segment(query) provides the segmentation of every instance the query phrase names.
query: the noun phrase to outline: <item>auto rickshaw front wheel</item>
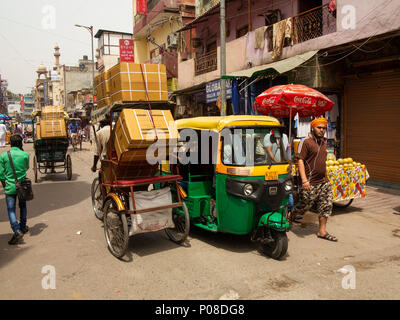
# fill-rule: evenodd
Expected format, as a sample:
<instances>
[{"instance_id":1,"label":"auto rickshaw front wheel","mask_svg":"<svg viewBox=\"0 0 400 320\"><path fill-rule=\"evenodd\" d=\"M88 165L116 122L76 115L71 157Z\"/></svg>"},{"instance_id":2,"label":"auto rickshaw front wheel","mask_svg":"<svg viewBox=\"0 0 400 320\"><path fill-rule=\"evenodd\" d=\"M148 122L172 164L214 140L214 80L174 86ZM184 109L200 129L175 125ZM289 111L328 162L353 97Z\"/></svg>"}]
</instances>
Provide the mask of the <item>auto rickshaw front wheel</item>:
<instances>
[{"instance_id":1,"label":"auto rickshaw front wheel","mask_svg":"<svg viewBox=\"0 0 400 320\"><path fill-rule=\"evenodd\" d=\"M276 260L278 260L282 258L286 253L288 248L288 241L286 232L282 231L278 231L271 229L270 231L271 235L271 239L267 239L261 240L261 248L264 254Z\"/></svg>"},{"instance_id":2,"label":"auto rickshaw front wheel","mask_svg":"<svg viewBox=\"0 0 400 320\"><path fill-rule=\"evenodd\" d=\"M111 253L116 257L120 259L124 256L128 247L129 238L129 234L127 218L124 212L118 211L117 205L112 199L108 199L105 204L103 209L104 215L103 219L105 236L108 248Z\"/></svg>"}]
</instances>

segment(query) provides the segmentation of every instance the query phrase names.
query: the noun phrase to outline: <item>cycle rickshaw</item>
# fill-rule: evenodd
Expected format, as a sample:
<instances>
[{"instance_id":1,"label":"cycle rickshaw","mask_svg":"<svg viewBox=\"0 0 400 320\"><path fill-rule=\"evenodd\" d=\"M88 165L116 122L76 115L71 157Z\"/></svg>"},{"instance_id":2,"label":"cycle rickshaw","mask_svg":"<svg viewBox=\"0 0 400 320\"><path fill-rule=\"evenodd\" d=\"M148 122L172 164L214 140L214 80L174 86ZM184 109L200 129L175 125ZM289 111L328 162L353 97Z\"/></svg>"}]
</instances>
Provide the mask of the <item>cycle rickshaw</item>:
<instances>
[{"instance_id":1,"label":"cycle rickshaw","mask_svg":"<svg viewBox=\"0 0 400 320\"><path fill-rule=\"evenodd\" d=\"M115 145L118 141L116 137L117 122L114 126L113 116L123 112L128 109L135 110L146 107L139 103L134 104L115 103L109 106L100 109L92 113L92 124L104 119L106 114L110 114L110 139L108 143L107 156L101 162L101 167L98 177L93 180L91 191L93 209L96 217L103 221L105 237L109 251L117 258L123 258L127 250L129 237L136 234L164 230L171 241L181 245L188 236L190 225L188 211L178 190L178 181L182 180L181 176L176 174L160 175L160 164L149 164L142 149L126 149L118 156ZM152 103L152 107L160 109L162 104ZM149 114L156 112L150 109Z\"/></svg>"},{"instance_id":2,"label":"cycle rickshaw","mask_svg":"<svg viewBox=\"0 0 400 320\"><path fill-rule=\"evenodd\" d=\"M60 122L64 121L64 124L60 125L61 129L56 132L53 136L48 135L44 136L43 135L41 126L47 126L46 121L55 121L53 120L41 120L41 111L35 111L32 115L36 123L33 130L33 134L34 140L33 139L35 155L33 161L33 167L35 183L38 183L39 174L53 174L66 173L67 180L72 180L72 163L70 155L67 152L69 144L65 128L65 122L68 116L65 112L62 119L54 120Z\"/></svg>"}]
</instances>

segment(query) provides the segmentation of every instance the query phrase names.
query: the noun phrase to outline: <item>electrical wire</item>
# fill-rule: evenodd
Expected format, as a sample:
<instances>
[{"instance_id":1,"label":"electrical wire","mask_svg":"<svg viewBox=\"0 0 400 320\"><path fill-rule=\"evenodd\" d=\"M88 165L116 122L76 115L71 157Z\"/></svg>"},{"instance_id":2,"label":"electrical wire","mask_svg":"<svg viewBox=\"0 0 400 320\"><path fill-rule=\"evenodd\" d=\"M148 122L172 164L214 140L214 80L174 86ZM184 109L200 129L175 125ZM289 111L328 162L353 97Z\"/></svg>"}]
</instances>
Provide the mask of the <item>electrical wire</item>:
<instances>
[{"instance_id":1,"label":"electrical wire","mask_svg":"<svg viewBox=\"0 0 400 320\"><path fill-rule=\"evenodd\" d=\"M0 16L0 20L1 19L20 25L23 26L23 27L32 29L37 31L42 32L49 34L51 34L59 38L63 38L70 41L77 42L84 44L88 46L88 43L75 39L67 37L63 35L53 32L49 30L46 30L33 26L22 23L8 18Z\"/></svg>"}]
</instances>

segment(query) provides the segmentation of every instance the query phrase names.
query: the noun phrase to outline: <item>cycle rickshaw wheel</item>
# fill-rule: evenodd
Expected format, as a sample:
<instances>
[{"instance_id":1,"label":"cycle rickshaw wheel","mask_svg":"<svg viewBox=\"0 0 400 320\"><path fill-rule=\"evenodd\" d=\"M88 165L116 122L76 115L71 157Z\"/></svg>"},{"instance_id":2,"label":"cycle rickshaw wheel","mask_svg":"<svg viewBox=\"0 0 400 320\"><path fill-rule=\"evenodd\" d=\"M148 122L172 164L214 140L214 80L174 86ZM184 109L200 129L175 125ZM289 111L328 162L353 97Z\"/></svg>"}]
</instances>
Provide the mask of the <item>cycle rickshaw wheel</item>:
<instances>
[{"instance_id":1,"label":"cycle rickshaw wheel","mask_svg":"<svg viewBox=\"0 0 400 320\"><path fill-rule=\"evenodd\" d=\"M175 228L169 228L165 229L165 231L170 240L176 243L180 244L184 242L188 236L190 229L190 223L188 210L186 204L182 202L182 208L173 208L172 215L173 221L175 225Z\"/></svg>"},{"instance_id":2,"label":"cycle rickshaw wheel","mask_svg":"<svg viewBox=\"0 0 400 320\"><path fill-rule=\"evenodd\" d=\"M103 211L104 213L103 221L104 223L104 228L105 236L107 244L109 250L115 257L120 258L124 256L127 249L129 240L128 225L126 216L123 212L119 212L115 203L112 199L106 201Z\"/></svg>"},{"instance_id":3,"label":"cycle rickshaw wheel","mask_svg":"<svg viewBox=\"0 0 400 320\"><path fill-rule=\"evenodd\" d=\"M72 178L72 163L70 155L67 155L66 161L67 171L67 180L71 180Z\"/></svg>"},{"instance_id":4,"label":"cycle rickshaw wheel","mask_svg":"<svg viewBox=\"0 0 400 320\"><path fill-rule=\"evenodd\" d=\"M96 218L100 220L103 220L104 214L102 210L102 200L101 185L99 181L98 177L94 179L92 183L91 190L92 207Z\"/></svg>"},{"instance_id":5,"label":"cycle rickshaw wheel","mask_svg":"<svg viewBox=\"0 0 400 320\"><path fill-rule=\"evenodd\" d=\"M39 182L38 181L38 168L37 159L35 155L33 162L34 179L35 183Z\"/></svg>"}]
</instances>

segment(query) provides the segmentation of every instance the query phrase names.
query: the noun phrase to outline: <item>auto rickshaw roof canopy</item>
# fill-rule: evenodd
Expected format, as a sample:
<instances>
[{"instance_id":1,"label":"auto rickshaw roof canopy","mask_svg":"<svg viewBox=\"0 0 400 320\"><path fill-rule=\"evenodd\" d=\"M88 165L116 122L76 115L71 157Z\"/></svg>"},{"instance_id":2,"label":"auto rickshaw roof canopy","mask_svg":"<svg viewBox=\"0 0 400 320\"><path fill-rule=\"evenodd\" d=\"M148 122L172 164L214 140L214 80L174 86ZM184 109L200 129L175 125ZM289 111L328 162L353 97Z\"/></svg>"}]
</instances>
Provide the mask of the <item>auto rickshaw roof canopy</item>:
<instances>
[{"instance_id":1,"label":"auto rickshaw roof canopy","mask_svg":"<svg viewBox=\"0 0 400 320\"><path fill-rule=\"evenodd\" d=\"M181 119L176 121L177 127L179 129L184 129L186 128L196 130L211 130L219 132L220 131L227 127L242 126L280 126L279 120L273 117L267 116L243 115L233 115L231 116L223 116L201 117L189 118Z\"/></svg>"}]
</instances>

